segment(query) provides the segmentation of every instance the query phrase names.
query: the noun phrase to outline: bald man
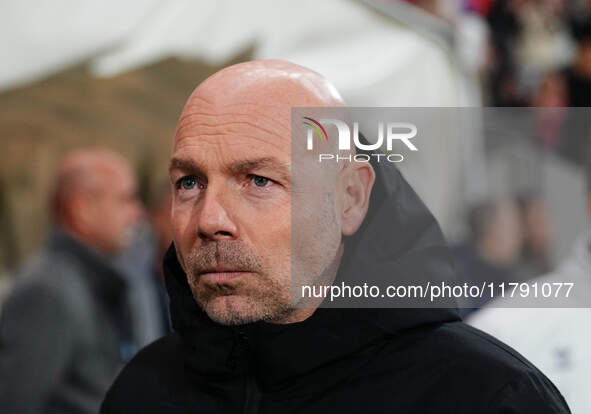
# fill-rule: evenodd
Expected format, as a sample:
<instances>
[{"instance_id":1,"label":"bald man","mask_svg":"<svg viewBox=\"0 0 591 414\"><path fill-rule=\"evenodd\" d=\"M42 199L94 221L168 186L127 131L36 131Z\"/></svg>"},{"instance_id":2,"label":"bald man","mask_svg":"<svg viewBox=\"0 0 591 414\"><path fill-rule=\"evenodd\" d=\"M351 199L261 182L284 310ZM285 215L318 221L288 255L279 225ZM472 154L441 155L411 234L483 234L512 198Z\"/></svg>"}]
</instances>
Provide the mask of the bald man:
<instances>
[{"instance_id":1,"label":"bald man","mask_svg":"<svg viewBox=\"0 0 591 414\"><path fill-rule=\"evenodd\" d=\"M56 224L44 249L22 272L2 311L0 323L0 406L2 412L35 414L48 413L96 413L109 385L125 361L129 359L133 343L126 305L124 280L108 263L108 257L122 251L130 242L133 229L140 215L140 209L136 197L136 180L126 160L112 151L88 149L75 151L66 155L59 167L52 196L52 212Z\"/></svg>"},{"instance_id":2,"label":"bald man","mask_svg":"<svg viewBox=\"0 0 591 414\"><path fill-rule=\"evenodd\" d=\"M291 143L291 107L344 107L337 90L322 76L298 65L277 61L259 61L233 65L213 75L196 88L182 112L176 133L170 165L173 243L163 260L175 333L145 348L129 363L112 386L102 406L101 413L393 413L569 413L560 393L539 371L511 349L488 336L461 323L455 309L350 309L319 307L320 302L292 295L292 287L307 284L331 285L359 272L369 278L385 272L402 280L407 274L453 275L449 254L436 221L394 167L387 172L367 162L350 162L322 165L304 147L305 138ZM324 149L334 150L334 139L317 144Z\"/></svg>"}]
</instances>

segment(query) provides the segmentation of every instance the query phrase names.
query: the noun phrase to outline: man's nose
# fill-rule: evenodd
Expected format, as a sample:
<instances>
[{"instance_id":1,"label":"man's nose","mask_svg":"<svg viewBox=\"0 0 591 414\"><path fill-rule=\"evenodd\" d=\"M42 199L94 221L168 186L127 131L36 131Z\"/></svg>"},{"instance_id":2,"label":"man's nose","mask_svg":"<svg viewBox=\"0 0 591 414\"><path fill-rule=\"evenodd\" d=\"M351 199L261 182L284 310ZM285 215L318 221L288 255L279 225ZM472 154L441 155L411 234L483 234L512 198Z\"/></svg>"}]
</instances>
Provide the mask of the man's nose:
<instances>
[{"instance_id":1,"label":"man's nose","mask_svg":"<svg viewBox=\"0 0 591 414\"><path fill-rule=\"evenodd\" d=\"M199 237L204 240L213 240L234 239L237 234L237 228L230 216L228 210L231 206L231 202L228 197L224 197L223 192L213 192L211 186L206 193L200 208L197 225L197 229Z\"/></svg>"}]
</instances>

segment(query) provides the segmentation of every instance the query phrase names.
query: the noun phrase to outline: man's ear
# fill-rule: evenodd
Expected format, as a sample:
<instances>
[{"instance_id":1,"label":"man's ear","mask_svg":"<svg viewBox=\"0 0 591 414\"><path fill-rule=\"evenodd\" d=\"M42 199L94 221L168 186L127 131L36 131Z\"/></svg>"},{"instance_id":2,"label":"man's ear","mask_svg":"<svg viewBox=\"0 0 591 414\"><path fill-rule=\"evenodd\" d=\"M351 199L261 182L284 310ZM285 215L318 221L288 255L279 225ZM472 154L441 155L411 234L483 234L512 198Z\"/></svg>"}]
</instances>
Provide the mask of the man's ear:
<instances>
[{"instance_id":1,"label":"man's ear","mask_svg":"<svg viewBox=\"0 0 591 414\"><path fill-rule=\"evenodd\" d=\"M347 165L343 171L342 182L343 199L341 215L341 231L344 236L349 236L355 233L362 223L366 215L368 209L371 192L375 179L375 173L370 163L364 162L352 162Z\"/></svg>"},{"instance_id":2,"label":"man's ear","mask_svg":"<svg viewBox=\"0 0 591 414\"><path fill-rule=\"evenodd\" d=\"M67 225L76 231L85 234L90 226L92 225L92 221L97 218L93 216L95 205L91 201L90 203L87 196L80 194L72 196L68 203L68 214L66 220L68 221Z\"/></svg>"}]
</instances>

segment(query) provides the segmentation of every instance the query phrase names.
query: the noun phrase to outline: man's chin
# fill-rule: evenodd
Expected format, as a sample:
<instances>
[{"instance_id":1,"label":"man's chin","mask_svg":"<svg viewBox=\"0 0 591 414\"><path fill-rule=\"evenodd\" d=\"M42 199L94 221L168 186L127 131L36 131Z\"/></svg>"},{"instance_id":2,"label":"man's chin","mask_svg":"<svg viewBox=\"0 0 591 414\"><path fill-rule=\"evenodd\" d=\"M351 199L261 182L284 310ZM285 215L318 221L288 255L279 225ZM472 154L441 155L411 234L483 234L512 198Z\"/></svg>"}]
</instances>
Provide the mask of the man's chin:
<instances>
[{"instance_id":1,"label":"man's chin","mask_svg":"<svg viewBox=\"0 0 591 414\"><path fill-rule=\"evenodd\" d=\"M252 304L246 297L239 295L225 295L215 297L210 300L204 305L204 309L210 318L216 322L225 325L240 325L254 322L260 319L257 314L256 309L256 305Z\"/></svg>"},{"instance_id":2,"label":"man's chin","mask_svg":"<svg viewBox=\"0 0 591 414\"><path fill-rule=\"evenodd\" d=\"M285 307L257 302L252 298L240 295L224 295L213 298L206 303L201 305L212 320L221 324L231 326L247 324L262 320L271 320L279 317L286 313L287 309Z\"/></svg>"}]
</instances>

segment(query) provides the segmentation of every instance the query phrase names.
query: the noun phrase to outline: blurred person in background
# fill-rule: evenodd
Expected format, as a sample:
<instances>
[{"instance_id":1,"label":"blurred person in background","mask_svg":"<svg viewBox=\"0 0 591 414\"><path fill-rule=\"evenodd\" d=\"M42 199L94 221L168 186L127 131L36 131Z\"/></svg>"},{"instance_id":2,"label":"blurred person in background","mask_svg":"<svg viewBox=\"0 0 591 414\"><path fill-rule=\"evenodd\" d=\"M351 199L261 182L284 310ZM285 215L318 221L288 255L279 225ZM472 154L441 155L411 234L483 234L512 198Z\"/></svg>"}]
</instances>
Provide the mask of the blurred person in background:
<instances>
[{"instance_id":1,"label":"blurred person in background","mask_svg":"<svg viewBox=\"0 0 591 414\"><path fill-rule=\"evenodd\" d=\"M170 184L167 180L156 193L149 211L149 218L154 234L156 246L156 260L153 267L154 280L159 294L159 302L160 310L163 326L168 334L171 329L169 310L169 301L164 282L164 276L162 260L171 244L173 240L171 218L172 194Z\"/></svg>"},{"instance_id":2,"label":"blurred person in background","mask_svg":"<svg viewBox=\"0 0 591 414\"><path fill-rule=\"evenodd\" d=\"M171 222L172 192L168 180L163 184L155 194L150 205L148 214L152 229L153 229L156 243L157 257L163 258L173 239L172 233ZM163 277L162 262L158 259L155 270L161 279Z\"/></svg>"},{"instance_id":3,"label":"blurred person in background","mask_svg":"<svg viewBox=\"0 0 591 414\"><path fill-rule=\"evenodd\" d=\"M569 8L566 0L511 0L516 4L515 8L520 27L519 34L514 45L513 55L517 63L519 79L527 94L531 96L545 73L563 68L571 62L575 55L576 47L569 25Z\"/></svg>"},{"instance_id":4,"label":"blurred person in background","mask_svg":"<svg viewBox=\"0 0 591 414\"><path fill-rule=\"evenodd\" d=\"M559 72L575 58L577 46L571 30L571 16L577 13L570 2L562 0L495 0L486 18L490 26L493 61L490 74L490 88L491 104L495 106L559 106L568 105L563 96L563 75Z\"/></svg>"},{"instance_id":5,"label":"blurred person in background","mask_svg":"<svg viewBox=\"0 0 591 414\"><path fill-rule=\"evenodd\" d=\"M146 217L138 227L130 247L115 258L114 263L128 283L129 301L131 312L134 337L138 346L142 347L165 335L170 329L168 306L168 301L162 274L162 259L172 240L170 225L171 194L168 180L165 185L160 185L157 190L148 201Z\"/></svg>"},{"instance_id":6,"label":"blurred person in background","mask_svg":"<svg viewBox=\"0 0 591 414\"><path fill-rule=\"evenodd\" d=\"M568 112L565 107L569 105L568 90L568 86L564 74L557 71L551 71L544 75L533 97L532 106L540 108L552 108L551 110L541 109L535 111L535 123L536 121L534 140L542 149L549 151L553 151L557 149L561 142L564 123L568 116Z\"/></svg>"},{"instance_id":7,"label":"blurred person in background","mask_svg":"<svg viewBox=\"0 0 591 414\"><path fill-rule=\"evenodd\" d=\"M573 16L571 23L572 33L577 42L577 51L572 64L568 68L565 72L568 87L569 99L569 106L580 107L586 107L591 106L591 12L587 11L578 16Z\"/></svg>"},{"instance_id":8,"label":"blurred person in background","mask_svg":"<svg viewBox=\"0 0 591 414\"><path fill-rule=\"evenodd\" d=\"M470 236L467 242L454 248L453 250L456 267L460 280L467 283L480 285L484 282L488 283L493 282L514 281L520 279L520 275L517 271L516 267L523 244L523 230L519 210L515 202L510 199L484 201L471 207L468 216L468 223L470 231ZM466 302L461 304L460 313L464 316L485 305L488 299L485 297L465 298Z\"/></svg>"},{"instance_id":9,"label":"blurred person in background","mask_svg":"<svg viewBox=\"0 0 591 414\"><path fill-rule=\"evenodd\" d=\"M520 272L527 278L533 277L550 271L550 259L549 254L552 235L547 207L543 201L538 195L532 194L523 194L516 199L520 210L523 233L523 241L521 255L519 262Z\"/></svg>"},{"instance_id":10,"label":"blurred person in background","mask_svg":"<svg viewBox=\"0 0 591 414\"><path fill-rule=\"evenodd\" d=\"M527 99L519 81L518 66L514 55L515 45L521 33L521 24L518 16L521 2L514 0L495 0L492 5L487 16L487 20L491 30L492 62L489 75L490 93L490 98L492 106L527 106Z\"/></svg>"},{"instance_id":11,"label":"blurred person in background","mask_svg":"<svg viewBox=\"0 0 591 414\"><path fill-rule=\"evenodd\" d=\"M560 72L551 71L543 75L541 82L533 97L532 105L536 107L563 107L568 106L569 102L568 93L568 86L564 77Z\"/></svg>"},{"instance_id":12,"label":"blurred person in background","mask_svg":"<svg viewBox=\"0 0 591 414\"><path fill-rule=\"evenodd\" d=\"M472 314L468 323L497 337L510 345L544 371L560 390L574 414L591 412L591 395L588 390L591 379L591 331L589 327L591 323L591 232L587 229L574 244L570 255L551 273L529 281L530 286L536 283L540 288L543 284L564 283L574 283L568 298L561 307L543 308L531 296L500 299L495 300L479 311ZM588 210L591 217L591 175L588 171Z\"/></svg>"},{"instance_id":13,"label":"blurred person in background","mask_svg":"<svg viewBox=\"0 0 591 414\"><path fill-rule=\"evenodd\" d=\"M572 22L573 32L578 42L578 52L572 65L564 71L568 92L568 105L572 107L591 107L591 102L591 13L581 16ZM584 111L569 111L563 130L561 141L558 149L561 155L571 161L583 166L587 163L586 156L589 150L590 132L587 127L588 123L588 114Z\"/></svg>"},{"instance_id":14,"label":"blurred person in background","mask_svg":"<svg viewBox=\"0 0 591 414\"><path fill-rule=\"evenodd\" d=\"M110 258L128 247L141 212L136 196L136 179L127 161L119 155L108 150L84 149L74 151L66 155L59 167L52 196L52 211L55 225L43 249L22 271L4 305L0 321L0 405L2 412L18 414L57 413L87 414L96 413L106 390L123 363L132 356L135 348L126 298L126 283L109 263Z\"/></svg>"}]
</instances>

